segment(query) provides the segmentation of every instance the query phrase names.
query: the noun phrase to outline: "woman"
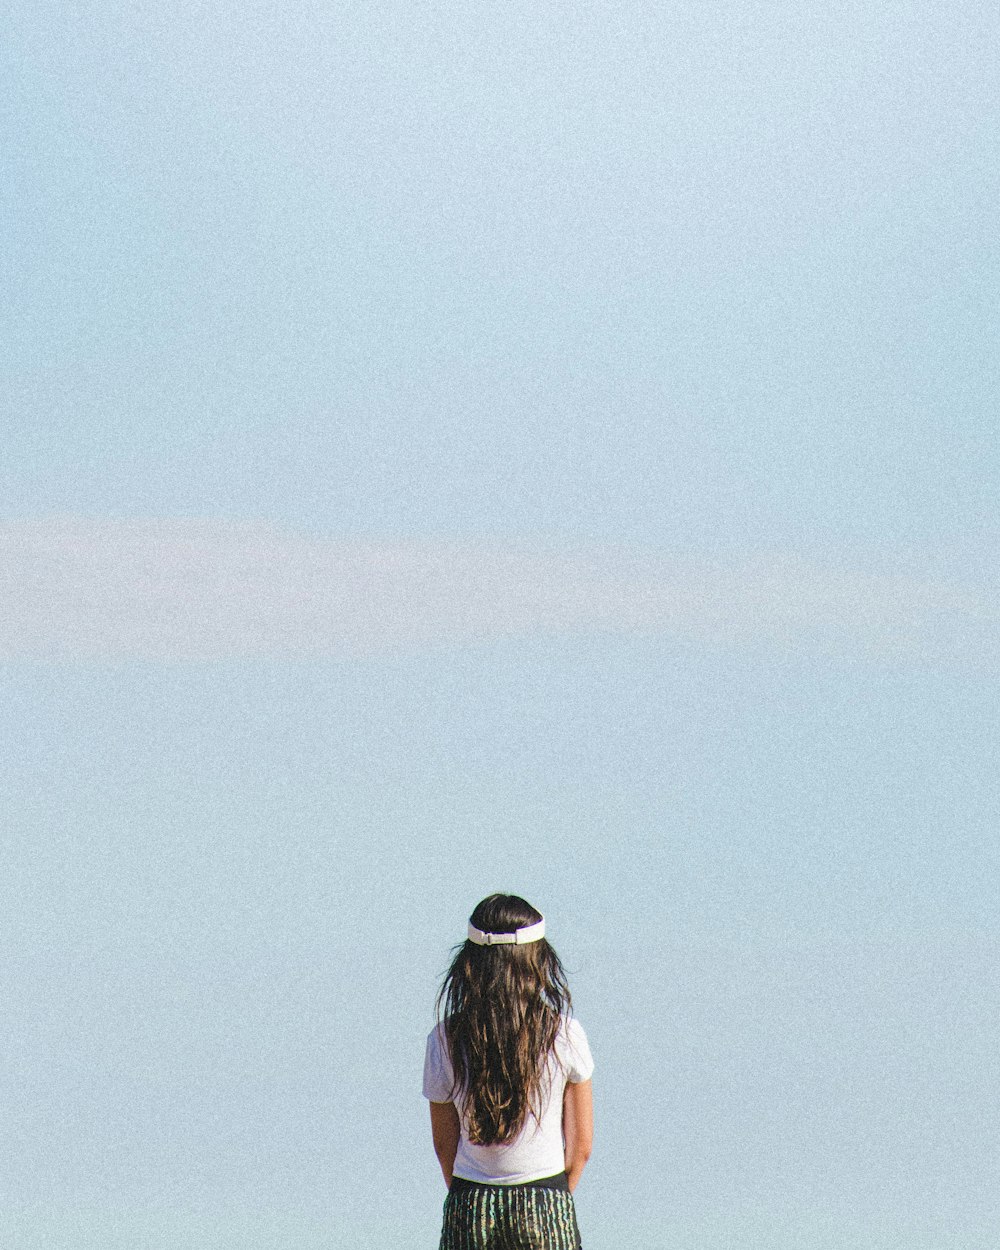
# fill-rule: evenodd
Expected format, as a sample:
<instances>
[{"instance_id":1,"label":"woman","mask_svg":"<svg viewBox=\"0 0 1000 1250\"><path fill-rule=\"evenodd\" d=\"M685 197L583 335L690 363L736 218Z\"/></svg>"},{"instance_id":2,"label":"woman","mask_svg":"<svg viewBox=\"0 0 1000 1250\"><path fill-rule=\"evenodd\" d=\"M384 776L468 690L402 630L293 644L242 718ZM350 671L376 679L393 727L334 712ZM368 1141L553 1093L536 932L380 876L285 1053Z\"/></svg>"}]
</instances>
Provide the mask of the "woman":
<instances>
[{"instance_id":1,"label":"woman","mask_svg":"<svg viewBox=\"0 0 1000 1250\"><path fill-rule=\"evenodd\" d=\"M477 905L470 918L467 941L458 949L438 996L439 1025L428 1036L422 1093L429 1099L434 1147L448 1188L440 1250L578 1250L580 1241L572 1196L591 1151L593 1128L591 1081L593 1062L584 1031L571 1013L571 998L560 960L546 938L543 915L517 895L492 894Z\"/></svg>"}]
</instances>

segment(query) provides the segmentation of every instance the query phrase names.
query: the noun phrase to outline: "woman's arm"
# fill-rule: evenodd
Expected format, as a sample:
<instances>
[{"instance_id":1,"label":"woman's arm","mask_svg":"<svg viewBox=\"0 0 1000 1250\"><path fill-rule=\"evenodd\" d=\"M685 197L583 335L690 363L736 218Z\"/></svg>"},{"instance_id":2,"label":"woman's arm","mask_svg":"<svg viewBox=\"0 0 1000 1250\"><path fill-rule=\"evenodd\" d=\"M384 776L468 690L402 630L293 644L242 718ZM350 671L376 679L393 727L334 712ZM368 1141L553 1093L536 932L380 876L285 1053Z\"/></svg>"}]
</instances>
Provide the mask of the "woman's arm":
<instances>
[{"instance_id":1,"label":"woman's arm","mask_svg":"<svg viewBox=\"0 0 1000 1250\"><path fill-rule=\"evenodd\" d=\"M570 1190L574 1191L592 1151L593 1135L593 1115L592 1080L566 1084L564 1096L563 1117L563 1128L565 1147L565 1165Z\"/></svg>"},{"instance_id":2,"label":"woman's arm","mask_svg":"<svg viewBox=\"0 0 1000 1250\"><path fill-rule=\"evenodd\" d=\"M433 1145L443 1173L446 1184L450 1189L453 1177L453 1169L459 1141L460 1127L458 1112L452 1102L441 1103L430 1101L430 1110Z\"/></svg>"}]
</instances>

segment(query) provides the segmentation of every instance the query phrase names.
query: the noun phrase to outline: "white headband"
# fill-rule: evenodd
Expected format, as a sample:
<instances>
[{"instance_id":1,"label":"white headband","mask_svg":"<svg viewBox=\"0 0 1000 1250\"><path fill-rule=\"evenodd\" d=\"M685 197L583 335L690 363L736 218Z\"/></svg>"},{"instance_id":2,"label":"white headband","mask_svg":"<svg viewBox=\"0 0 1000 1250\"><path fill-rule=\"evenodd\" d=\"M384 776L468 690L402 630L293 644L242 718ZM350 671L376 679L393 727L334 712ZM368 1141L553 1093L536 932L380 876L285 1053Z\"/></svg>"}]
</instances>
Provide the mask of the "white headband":
<instances>
[{"instance_id":1,"label":"white headband","mask_svg":"<svg viewBox=\"0 0 1000 1250\"><path fill-rule=\"evenodd\" d=\"M468 940L478 945L485 945L514 944L519 945L532 943L543 938L545 934L545 923L544 918L533 925L518 929L514 932L500 933L484 932L473 925L470 920L468 927Z\"/></svg>"}]
</instances>

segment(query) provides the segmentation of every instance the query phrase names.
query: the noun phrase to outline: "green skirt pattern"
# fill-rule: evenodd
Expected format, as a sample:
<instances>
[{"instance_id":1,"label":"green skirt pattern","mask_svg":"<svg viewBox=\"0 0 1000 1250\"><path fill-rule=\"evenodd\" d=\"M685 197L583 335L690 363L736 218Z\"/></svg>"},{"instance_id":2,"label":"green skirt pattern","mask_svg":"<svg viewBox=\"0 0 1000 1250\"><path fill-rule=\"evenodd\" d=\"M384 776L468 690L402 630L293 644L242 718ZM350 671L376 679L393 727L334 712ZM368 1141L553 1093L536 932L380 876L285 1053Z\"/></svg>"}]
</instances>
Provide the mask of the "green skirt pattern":
<instances>
[{"instance_id":1,"label":"green skirt pattern","mask_svg":"<svg viewBox=\"0 0 1000 1250\"><path fill-rule=\"evenodd\" d=\"M473 1188L450 1191L445 1201L442 1233L439 1250L580 1250L580 1238L572 1195L564 1190L523 1186L479 1185Z\"/></svg>"}]
</instances>

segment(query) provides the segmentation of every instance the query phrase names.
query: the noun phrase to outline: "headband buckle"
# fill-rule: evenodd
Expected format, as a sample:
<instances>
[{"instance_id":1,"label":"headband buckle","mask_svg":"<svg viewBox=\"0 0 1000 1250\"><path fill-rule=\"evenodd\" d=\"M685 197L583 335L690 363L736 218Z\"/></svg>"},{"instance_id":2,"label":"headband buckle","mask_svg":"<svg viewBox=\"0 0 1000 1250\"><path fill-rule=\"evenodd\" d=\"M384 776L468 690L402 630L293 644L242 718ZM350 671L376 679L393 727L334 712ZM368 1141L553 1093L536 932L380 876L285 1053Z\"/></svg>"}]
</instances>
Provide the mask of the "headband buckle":
<instances>
[{"instance_id":1,"label":"headband buckle","mask_svg":"<svg viewBox=\"0 0 1000 1250\"><path fill-rule=\"evenodd\" d=\"M483 946L504 945L526 945L542 939L545 935L545 923L544 918L535 924L521 928L513 932L501 933L487 932L479 929L470 921L468 926L467 938L475 944Z\"/></svg>"}]
</instances>

